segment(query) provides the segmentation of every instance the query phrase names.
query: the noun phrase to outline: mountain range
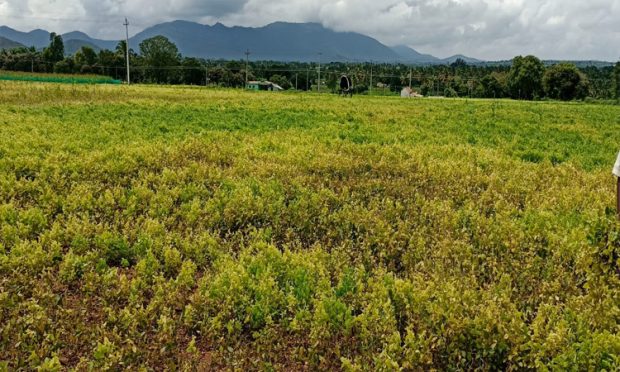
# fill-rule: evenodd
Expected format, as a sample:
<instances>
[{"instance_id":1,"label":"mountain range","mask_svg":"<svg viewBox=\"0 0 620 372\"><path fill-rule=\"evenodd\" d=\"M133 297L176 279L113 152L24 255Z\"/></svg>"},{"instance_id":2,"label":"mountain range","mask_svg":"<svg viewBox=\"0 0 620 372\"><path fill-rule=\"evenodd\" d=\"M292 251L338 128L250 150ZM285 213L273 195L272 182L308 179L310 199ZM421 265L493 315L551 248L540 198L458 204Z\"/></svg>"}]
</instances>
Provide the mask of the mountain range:
<instances>
[{"instance_id":1,"label":"mountain range","mask_svg":"<svg viewBox=\"0 0 620 372\"><path fill-rule=\"evenodd\" d=\"M21 44L6 38L0 36L0 49L9 49L13 48L22 47L23 45Z\"/></svg>"},{"instance_id":2,"label":"mountain range","mask_svg":"<svg viewBox=\"0 0 620 372\"><path fill-rule=\"evenodd\" d=\"M131 48L137 50L140 43L146 39L162 34L176 44L181 55L209 59L242 59L246 50L250 51L252 60L263 60L313 62L320 60L324 62L356 62L369 61L390 63L399 62L417 64L449 64L460 58L469 63L477 63L482 61L459 55L444 59L421 53L405 45L389 47L370 37L359 33L333 31L317 23L295 23L277 22L261 27L229 27L219 23L211 26L187 21L173 21L152 26L131 37L129 43ZM21 32L5 26L0 26L0 49L21 46L33 46L41 50L49 44L49 32L39 29L28 32ZM95 39L80 31L74 31L62 35L67 54L73 54L83 46L88 46L96 50L105 49L114 50L119 41Z\"/></svg>"}]
</instances>

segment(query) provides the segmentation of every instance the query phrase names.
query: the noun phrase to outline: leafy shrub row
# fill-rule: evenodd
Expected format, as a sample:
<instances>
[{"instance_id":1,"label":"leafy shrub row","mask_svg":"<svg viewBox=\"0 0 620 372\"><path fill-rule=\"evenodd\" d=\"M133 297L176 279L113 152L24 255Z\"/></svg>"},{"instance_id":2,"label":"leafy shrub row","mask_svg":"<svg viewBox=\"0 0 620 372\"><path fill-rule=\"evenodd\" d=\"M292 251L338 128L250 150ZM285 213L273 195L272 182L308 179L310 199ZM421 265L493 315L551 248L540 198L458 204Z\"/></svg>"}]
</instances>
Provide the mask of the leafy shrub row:
<instances>
[{"instance_id":1,"label":"leafy shrub row","mask_svg":"<svg viewBox=\"0 0 620 372\"><path fill-rule=\"evenodd\" d=\"M455 370L613 370L619 367L620 226L611 210L613 191L607 168L595 165L604 143L590 153L569 153L563 163L521 158L520 154L539 151L546 160L551 152L525 147L518 153L502 138L505 128L489 126L497 143L491 147L491 135L474 143L456 140L470 136L466 129L444 129L447 143L437 140L413 145L398 136L431 136L425 129L402 118L403 102L391 102L388 107L399 120L392 124L367 118L350 127L317 121L317 127L268 131L259 123L254 130L186 135L182 126L170 123L167 141L148 136L148 122L125 133L95 136L87 118L83 128L59 123L59 116L83 106L79 95L68 109L60 107L11 106L0 112L21 111L0 134L22 133L24 138L0 145L4 155L0 160L0 358L3 369L82 370L236 368L240 369ZM319 117L326 121L358 121L352 112L336 113L345 103L330 99L319 103L331 111ZM606 130L597 127L602 108L584 105L570 108L587 121L587 132ZM245 115L284 104L295 107L289 98L266 99L254 94ZM519 118L511 129L538 142L537 135ZM41 115L47 140L29 130L32 119ZM159 90L150 88L162 117L177 109L163 106ZM550 130L555 122L541 121L541 131ZM435 103L429 101L426 114L434 116ZM210 93L222 101L230 93ZM105 146L96 144L96 138L110 140ZM135 105L151 105L135 98ZM118 116L119 126L129 119Z\"/></svg>"}]
</instances>

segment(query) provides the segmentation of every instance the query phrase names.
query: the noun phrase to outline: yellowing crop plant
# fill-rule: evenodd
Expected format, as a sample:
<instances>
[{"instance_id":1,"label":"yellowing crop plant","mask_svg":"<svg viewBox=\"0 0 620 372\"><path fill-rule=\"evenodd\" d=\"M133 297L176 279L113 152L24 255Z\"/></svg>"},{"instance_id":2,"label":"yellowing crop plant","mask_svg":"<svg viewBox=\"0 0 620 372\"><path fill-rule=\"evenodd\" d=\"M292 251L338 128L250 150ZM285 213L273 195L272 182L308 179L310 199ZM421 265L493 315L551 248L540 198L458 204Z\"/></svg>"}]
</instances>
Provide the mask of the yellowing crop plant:
<instances>
[{"instance_id":1,"label":"yellowing crop plant","mask_svg":"<svg viewBox=\"0 0 620 372\"><path fill-rule=\"evenodd\" d=\"M0 361L0 369L183 370L235 369L242 370L517 370L534 369L617 370L620 366L620 226L615 217L615 184L610 171L620 146L620 107L574 103L379 98L302 94L268 94L186 87L82 86L0 82Z\"/></svg>"}]
</instances>

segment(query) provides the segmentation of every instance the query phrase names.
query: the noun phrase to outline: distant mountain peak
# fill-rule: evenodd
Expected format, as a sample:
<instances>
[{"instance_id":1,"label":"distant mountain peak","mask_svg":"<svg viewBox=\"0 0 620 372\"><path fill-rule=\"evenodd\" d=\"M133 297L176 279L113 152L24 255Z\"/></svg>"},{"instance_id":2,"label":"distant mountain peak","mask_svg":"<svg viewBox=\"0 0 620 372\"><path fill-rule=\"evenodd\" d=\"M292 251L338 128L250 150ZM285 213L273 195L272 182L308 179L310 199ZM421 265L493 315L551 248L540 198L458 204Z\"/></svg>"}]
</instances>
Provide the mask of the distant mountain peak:
<instances>
[{"instance_id":1,"label":"distant mountain peak","mask_svg":"<svg viewBox=\"0 0 620 372\"><path fill-rule=\"evenodd\" d=\"M474 64L483 62L481 60L465 56L461 54L458 54L453 56L443 59L443 61L449 64L456 62L459 59L469 64Z\"/></svg>"},{"instance_id":2,"label":"distant mountain peak","mask_svg":"<svg viewBox=\"0 0 620 372\"><path fill-rule=\"evenodd\" d=\"M89 39L91 39L90 36L89 36L83 32L79 31L73 31L63 34L63 37L73 36L74 37L81 37Z\"/></svg>"},{"instance_id":3,"label":"distant mountain peak","mask_svg":"<svg viewBox=\"0 0 620 372\"><path fill-rule=\"evenodd\" d=\"M184 20L174 20L169 22L169 23L180 24L187 24L198 25L200 24L195 22Z\"/></svg>"},{"instance_id":4,"label":"distant mountain peak","mask_svg":"<svg viewBox=\"0 0 620 372\"><path fill-rule=\"evenodd\" d=\"M410 63L421 64L440 64L443 62L438 58L428 54L423 54L412 48L408 46L404 45L398 45L391 48L401 57L404 62Z\"/></svg>"}]
</instances>

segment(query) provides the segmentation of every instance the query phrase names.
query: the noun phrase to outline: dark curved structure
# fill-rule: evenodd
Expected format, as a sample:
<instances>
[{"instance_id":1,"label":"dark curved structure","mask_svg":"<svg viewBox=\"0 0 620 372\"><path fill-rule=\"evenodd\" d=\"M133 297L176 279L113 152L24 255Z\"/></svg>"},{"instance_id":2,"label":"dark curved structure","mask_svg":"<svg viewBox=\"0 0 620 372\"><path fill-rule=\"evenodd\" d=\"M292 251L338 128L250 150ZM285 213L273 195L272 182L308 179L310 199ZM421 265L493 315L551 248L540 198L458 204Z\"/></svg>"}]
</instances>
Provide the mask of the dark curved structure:
<instances>
[{"instance_id":1,"label":"dark curved structure","mask_svg":"<svg viewBox=\"0 0 620 372\"><path fill-rule=\"evenodd\" d=\"M343 74L340 79L340 87L339 94L343 96L349 95L351 98L353 94L353 86L351 80L348 76Z\"/></svg>"}]
</instances>

